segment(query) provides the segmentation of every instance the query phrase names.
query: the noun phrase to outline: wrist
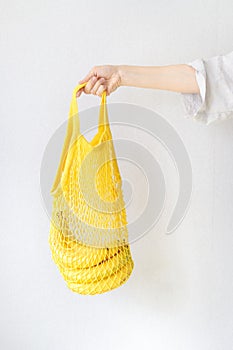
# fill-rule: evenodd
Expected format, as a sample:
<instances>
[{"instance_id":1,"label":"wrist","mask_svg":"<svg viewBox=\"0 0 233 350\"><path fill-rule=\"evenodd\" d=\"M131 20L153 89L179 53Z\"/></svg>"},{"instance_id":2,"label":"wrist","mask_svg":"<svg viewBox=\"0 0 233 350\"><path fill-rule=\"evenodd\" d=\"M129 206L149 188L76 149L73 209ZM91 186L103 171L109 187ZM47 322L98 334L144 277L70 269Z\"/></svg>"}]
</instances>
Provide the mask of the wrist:
<instances>
[{"instance_id":1,"label":"wrist","mask_svg":"<svg viewBox=\"0 0 233 350\"><path fill-rule=\"evenodd\" d=\"M117 69L120 79L120 86L126 86L127 84L127 70L125 65L119 65L118 64Z\"/></svg>"}]
</instances>

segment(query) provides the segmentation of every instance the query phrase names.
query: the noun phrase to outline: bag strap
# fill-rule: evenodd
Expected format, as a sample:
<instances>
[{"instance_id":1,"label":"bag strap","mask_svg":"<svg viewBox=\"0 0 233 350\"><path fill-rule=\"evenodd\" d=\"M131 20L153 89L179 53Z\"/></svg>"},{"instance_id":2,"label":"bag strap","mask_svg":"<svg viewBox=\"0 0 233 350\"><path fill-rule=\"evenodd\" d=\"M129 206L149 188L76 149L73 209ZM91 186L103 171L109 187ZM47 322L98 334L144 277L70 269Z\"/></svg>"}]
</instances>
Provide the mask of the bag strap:
<instances>
[{"instance_id":1,"label":"bag strap","mask_svg":"<svg viewBox=\"0 0 233 350\"><path fill-rule=\"evenodd\" d=\"M57 194L59 189L61 190L60 185L60 181L62 173L64 169L66 157L69 149L73 142L80 133L80 122L78 114L78 107L76 93L83 87L88 83L84 83L75 87L73 91L71 103L70 108L66 134L64 143L60 160L56 175L50 193L53 195ZM102 95L99 116L99 122L98 126L99 132L103 128L109 127L108 115L106 105L106 91L104 91Z\"/></svg>"},{"instance_id":2,"label":"bag strap","mask_svg":"<svg viewBox=\"0 0 233 350\"><path fill-rule=\"evenodd\" d=\"M73 91L71 103L70 107L69 118L73 118L73 135L76 136L80 134L80 120L78 114L78 109L77 98L76 96L77 92L87 84L87 82L85 82L85 83L77 85ZM105 90L102 94L100 106L99 115L99 120L98 125L99 131L104 125L104 127L109 125L109 121L108 116L106 104L106 92Z\"/></svg>"}]
</instances>

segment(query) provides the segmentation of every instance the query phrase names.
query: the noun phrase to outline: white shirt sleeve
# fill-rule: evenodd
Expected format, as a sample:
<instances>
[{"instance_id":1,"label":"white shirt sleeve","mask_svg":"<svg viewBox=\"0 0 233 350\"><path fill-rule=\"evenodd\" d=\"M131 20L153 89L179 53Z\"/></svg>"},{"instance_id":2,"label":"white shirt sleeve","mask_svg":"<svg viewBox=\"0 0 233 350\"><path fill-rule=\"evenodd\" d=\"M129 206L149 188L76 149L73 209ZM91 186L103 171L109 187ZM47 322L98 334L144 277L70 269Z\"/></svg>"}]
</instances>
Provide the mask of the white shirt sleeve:
<instances>
[{"instance_id":1,"label":"white shirt sleeve","mask_svg":"<svg viewBox=\"0 0 233 350\"><path fill-rule=\"evenodd\" d=\"M202 59L197 59L192 62L186 63L196 69L195 73L197 82L199 87L200 93L180 93L185 111L185 117L199 121L207 125L214 122L218 122L228 118L233 117L233 51L226 55L219 55L206 60Z\"/></svg>"}]
</instances>

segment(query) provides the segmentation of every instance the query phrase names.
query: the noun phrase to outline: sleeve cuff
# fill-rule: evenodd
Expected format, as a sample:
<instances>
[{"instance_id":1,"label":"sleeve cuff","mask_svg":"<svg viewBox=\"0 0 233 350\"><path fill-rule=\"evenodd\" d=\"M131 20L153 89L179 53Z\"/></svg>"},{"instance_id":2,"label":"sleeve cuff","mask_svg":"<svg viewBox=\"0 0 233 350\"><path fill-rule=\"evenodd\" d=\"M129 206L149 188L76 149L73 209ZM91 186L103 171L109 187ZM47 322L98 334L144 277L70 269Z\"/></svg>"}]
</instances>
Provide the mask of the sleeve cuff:
<instances>
[{"instance_id":1,"label":"sleeve cuff","mask_svg":"<svg viewBox=\"0 0 233 350\"><path fill-rule=\"evenodd\" d=\"M206 71L204 63L202 59L196 59L195 61L188 63L187 64L191 66L196 70L195 73L196 79L199 87L200 93L180 93L182 98L183 104L185 111L185 117L194 119L206 124L208 123L208 119L204 111L205 110L206 88Z\"/></svg>"}]
</instances>

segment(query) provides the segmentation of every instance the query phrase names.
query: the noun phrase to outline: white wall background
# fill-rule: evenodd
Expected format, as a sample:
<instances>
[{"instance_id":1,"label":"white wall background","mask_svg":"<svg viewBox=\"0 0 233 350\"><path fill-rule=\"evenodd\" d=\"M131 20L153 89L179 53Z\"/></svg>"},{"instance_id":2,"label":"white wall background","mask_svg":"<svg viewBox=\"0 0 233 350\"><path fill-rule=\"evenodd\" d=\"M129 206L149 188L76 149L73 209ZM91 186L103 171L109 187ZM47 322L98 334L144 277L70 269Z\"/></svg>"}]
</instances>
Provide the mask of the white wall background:
<instances>
[{"instance_id":1,"label":"white wall background","mask_svg":"<svg viewBox=\"0 0 233 350\"><path fill-rule=\"evenodd\" d=\"M1 92L1 149L1 234L0 349L38 350L111 349L173 349L226 350L231 349L233 341L233 251L233 164L232 160L233 140L233 120L228 120L220 124L207 127L185 118L180 96L171 92L122 87L109 97L109 102L130 102L153 109L165 117L175 128L183 140L192 161L194 187L192 201L187 216L176 232L167 237L164 232L171 210L167 207L166 213L154 231L132 245L132 252L135 263L135 269L127 284L112 292L93 297L78 295L67 289L52 260L47 242L49 221L44 211L40 195L39 178L41 160L47 143L54 131L66 119L73 88L93 65L106 64L159 65L188 62L199 57L205 58L232 51L233 33L233 4L231 0L200 0L114 1L72 1L1 0L1 26L0 84ZM99 96L85 96L80 99L81 109L99 104ZM170 178L170 188L174 187L178 179Z\"/></svg>"}]
</instances>

